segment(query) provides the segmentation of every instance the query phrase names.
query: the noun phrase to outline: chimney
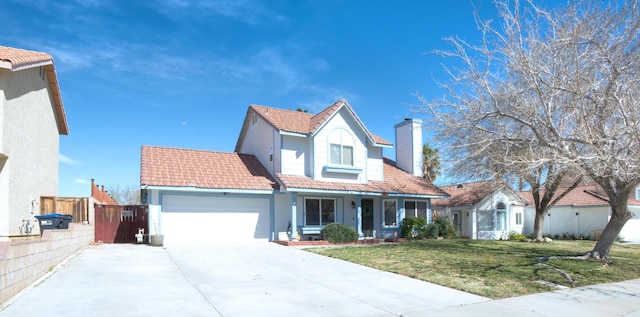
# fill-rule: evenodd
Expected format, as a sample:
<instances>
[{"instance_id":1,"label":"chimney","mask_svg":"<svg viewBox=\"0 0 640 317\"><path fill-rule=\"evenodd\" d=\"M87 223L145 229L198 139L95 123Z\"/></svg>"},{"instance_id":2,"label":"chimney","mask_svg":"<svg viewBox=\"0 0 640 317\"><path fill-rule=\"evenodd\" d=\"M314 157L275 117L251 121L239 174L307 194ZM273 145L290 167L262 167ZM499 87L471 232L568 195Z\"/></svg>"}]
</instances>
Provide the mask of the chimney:
<instances>
[{"instance_id":1,"label":"chimney","mask_svg":"<svg viewBox=\"0 0 640 317\"><path fill-rule=\"evenodd\" d=\"M422 120L412 118L408 118L401 122L395 125L396 138L395 142L396 154L396 160L397 166L415 176L423 177L422 150Z\"/></svg>"}]
</instances>

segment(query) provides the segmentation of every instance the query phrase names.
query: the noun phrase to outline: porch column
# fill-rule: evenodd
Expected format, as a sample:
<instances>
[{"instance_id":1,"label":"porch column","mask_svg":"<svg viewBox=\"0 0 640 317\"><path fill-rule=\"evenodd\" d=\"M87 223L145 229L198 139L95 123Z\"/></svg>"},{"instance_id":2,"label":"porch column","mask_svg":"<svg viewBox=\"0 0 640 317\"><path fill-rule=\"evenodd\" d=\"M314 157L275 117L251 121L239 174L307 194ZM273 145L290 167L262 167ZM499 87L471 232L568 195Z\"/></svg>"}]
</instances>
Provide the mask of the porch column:
<instances>
[{"instance_id":1,"label":"porch column","mask_svg":"<svg viewBox=\"0 0 640 317\"><path fill-rule=\"evenodd\" d=\"M431 199L427 199L427 208L426 215L427 219L426 219L428 224L432 223L433 215L432 216L431 203ZM451 219L450 217L449 219Z\"/></svg>"},{"instance_id":2,"label":"porch column","mask_svg":"<svg viewBox=\"0 0 640 317\"><path fill-rule=\"evenodd\" d=\"M290 193L291 202L290 227L290 240L292 241L296 239L297 233L297 193L291 192L293 193Z\"/></svg>"},{"instance_id":3,"label":"porch column","mask_svg":"<svg viewBox=\"0 0 640 317\"><path fill-rule=\"evenodd\" d=\"M355 197L356 204L357 218L357 229L359 237L359 238L363 238L364 236L362 229L362 205L361 207L362 196L358 195L356 196Z\"/></svg>"}]
</instances>

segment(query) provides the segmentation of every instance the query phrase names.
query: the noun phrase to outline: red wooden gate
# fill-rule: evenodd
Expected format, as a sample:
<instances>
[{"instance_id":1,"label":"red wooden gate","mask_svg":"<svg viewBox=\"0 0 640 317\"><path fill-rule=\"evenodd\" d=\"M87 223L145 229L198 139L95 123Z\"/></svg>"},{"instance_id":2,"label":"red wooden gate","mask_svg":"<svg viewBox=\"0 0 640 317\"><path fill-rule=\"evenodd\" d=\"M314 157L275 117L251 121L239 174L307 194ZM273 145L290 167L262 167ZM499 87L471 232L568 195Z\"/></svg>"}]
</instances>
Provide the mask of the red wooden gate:
<instances>
[{"instance_id":1,"label":"red wooden gate","mask_svg":"<svg viewBox=\"0 0 640 317\"><path fill-rule=\"evenodd\" d=\"M138 228L144 228L145 237L148 233L148 207L145 205L131 205L127 206L113 205L95 205L95 241L107 243L135 243L137 240L135 236L138 232Z\"/></svg>"}]
</instances>

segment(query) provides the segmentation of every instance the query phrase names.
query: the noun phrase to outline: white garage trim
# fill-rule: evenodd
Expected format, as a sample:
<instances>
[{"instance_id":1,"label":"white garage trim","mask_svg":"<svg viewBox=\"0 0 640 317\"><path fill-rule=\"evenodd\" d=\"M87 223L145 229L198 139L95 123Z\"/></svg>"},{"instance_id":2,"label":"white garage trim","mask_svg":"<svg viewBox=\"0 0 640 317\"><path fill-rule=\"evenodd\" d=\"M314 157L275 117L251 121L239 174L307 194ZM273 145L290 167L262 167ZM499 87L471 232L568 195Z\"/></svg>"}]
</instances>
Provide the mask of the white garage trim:
<instances>
[{"instance_id":1,"label":"white garage trim","mask_svg":"<svg viewBox=\"0 0 640 317\"><path fill-rule=\"evenodd\" d=\"M233 241L269 241L271 237L272 217L271 218L272 199L268 197L251 195L212 195L176 193L161 195L161 224L162 231L165 236L164 244L183 243L215 243Z\"/></svg>"}]
</instances>

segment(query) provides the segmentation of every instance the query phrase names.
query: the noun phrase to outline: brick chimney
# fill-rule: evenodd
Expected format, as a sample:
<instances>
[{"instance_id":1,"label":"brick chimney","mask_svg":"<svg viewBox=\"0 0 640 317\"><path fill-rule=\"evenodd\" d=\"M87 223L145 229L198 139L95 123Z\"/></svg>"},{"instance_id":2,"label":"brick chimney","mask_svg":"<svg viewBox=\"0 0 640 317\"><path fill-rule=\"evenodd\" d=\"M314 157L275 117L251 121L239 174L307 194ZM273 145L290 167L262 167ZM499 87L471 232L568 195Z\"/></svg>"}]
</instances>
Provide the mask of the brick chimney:
<instances>
[{"instance_id":1,"label":"brick chimney","mask_svg":"<svg viewBox=\"0 0 640 317\"><path fill-rule=\"evenodd\" d=\"M397 166L415 176L423 177L422 138L422 120L412 118L408 118L401 122L395 125L395 138L396 160Z\"/></svg>"}]
</instances>

